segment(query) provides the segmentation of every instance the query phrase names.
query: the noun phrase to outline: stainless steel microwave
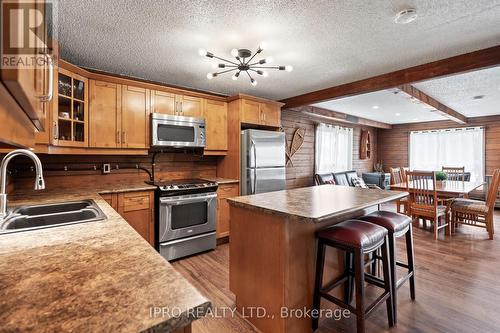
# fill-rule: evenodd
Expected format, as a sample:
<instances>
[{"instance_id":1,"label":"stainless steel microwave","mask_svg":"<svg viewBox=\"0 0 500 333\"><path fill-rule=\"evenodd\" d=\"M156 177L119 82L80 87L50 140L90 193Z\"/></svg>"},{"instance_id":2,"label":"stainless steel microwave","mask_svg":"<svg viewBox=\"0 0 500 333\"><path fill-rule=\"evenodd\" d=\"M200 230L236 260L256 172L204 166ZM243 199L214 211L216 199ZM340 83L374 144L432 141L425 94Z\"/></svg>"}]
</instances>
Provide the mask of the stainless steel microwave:
<instances>
[{"instance_id":1,"label":"stainless steel microwave","mask_svg":"<svg viewBox=\"0 0 500 333\"><path fill-rule=\"evenodd\" d=\"M204 148L206 143L205 136L205 118L198 118L160 114L158 113L153 113L151 117L151 131L152 135L151 146L154 148L162 148L166 147L179 148Z\"/></svg>"}]
</instances>

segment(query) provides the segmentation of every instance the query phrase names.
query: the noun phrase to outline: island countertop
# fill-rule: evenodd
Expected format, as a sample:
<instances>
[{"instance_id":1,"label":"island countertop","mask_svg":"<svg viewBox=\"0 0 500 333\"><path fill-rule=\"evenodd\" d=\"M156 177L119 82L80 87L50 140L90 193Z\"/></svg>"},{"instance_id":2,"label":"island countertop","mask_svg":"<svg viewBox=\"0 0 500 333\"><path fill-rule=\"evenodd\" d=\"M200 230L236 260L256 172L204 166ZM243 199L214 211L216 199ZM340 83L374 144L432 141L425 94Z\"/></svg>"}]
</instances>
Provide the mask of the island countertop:
<instances>
[{"instance_id":1,"label":"island countertop","mask_svg":"<svg viewBox=\"0 0 500 333\"><path fill-rule=\"evenodd\" d=\"M227 199L230 204L235 206L258 210L272 214L277 214L281 216L285 216L289 218L311 222L321 222L333 217L346 214L386 202L402 198L409 194L403 191L395 191L376 189L368 189L335 185L322 185L286 190L278 191L232 198Z\"/></svg>"},{"instance_id":2,"label":"island countertop","mask_svg":"<svg viewBox=\"0 0 500 333\"><path fill-rule=\"evenodd\" d=\"M89 189L35 191L31 193L17 193L9 203L10 207L22 204L60 202L84 199L93 199L107 216L106 220L0 235L0 331L27 331L46 332L67 331L106 332L116 331L137 332L141 331L158 332L171 332L189 324L199 316L203 315L212 304L204 297L146 242L97 192L132 191L153 189L141 182L108 187L101 184L98 189ZM162 314L155 313L159 308L163 310Z\"/></svg>"}]
</instances>

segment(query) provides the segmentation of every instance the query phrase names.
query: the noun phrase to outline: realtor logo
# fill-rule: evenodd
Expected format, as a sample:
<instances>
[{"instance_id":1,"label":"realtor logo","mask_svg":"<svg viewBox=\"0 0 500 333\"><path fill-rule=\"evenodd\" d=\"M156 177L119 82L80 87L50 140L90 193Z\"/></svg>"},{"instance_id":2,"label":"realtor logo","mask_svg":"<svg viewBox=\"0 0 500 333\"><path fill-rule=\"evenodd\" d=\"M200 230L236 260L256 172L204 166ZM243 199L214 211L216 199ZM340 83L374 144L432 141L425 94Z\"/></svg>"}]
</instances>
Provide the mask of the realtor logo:
<instances>
[{"instance_id":1,"label":"realtor logo","mask_svg":"<svg viewBox=\"0 0 500 333\"><path fill-rule=\"evenodd\" d=\"M31 68L39 66L49 59L47 55L52 48L47 37L49 25L48 22L49 17L52 12L52 4L44 1L3 0L1 6L1 53L2 57L1 64L1 68Z\"/></svg>"}]
</instances>

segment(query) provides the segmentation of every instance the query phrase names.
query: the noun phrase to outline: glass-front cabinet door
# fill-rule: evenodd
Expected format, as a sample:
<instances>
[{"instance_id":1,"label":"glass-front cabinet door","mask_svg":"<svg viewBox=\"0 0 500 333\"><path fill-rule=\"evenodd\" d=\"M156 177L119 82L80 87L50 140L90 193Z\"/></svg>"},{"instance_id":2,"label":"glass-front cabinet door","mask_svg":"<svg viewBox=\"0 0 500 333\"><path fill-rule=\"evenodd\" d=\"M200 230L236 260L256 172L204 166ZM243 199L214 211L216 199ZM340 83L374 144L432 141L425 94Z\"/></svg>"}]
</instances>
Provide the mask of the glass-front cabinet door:
<instances>
[{"instance_id":1,"label":"glass-front cabinet door","mask_svg":"<svg viewBox=\"0 0 500 333\"><path fill-rule=\"evenodd\" d=\"M52 140L54 145L60 146L79 147L88 147L88 79L59 67L57 78L57 98L53 118Z\"/></svg>"}]
</instances>

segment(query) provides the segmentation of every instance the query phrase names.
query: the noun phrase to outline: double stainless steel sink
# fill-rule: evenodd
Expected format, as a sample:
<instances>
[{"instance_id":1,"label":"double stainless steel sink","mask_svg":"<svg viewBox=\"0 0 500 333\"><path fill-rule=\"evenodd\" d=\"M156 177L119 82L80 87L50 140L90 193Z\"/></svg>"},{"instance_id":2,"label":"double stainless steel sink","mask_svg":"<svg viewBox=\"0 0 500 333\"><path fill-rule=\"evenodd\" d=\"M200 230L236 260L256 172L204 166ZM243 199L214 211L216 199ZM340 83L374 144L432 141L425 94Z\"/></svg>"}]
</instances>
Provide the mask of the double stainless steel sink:
<instances>
[{"instance_id":1,"label":"double stainless steel sink","mask_svg":"<svg viewBox=\"0 0 500 333\"><path fill-rule=\"evenodd\" d=\"M94 201L90 200L84 200L68 202L37 205L28 205L15 208L4 220L0 222L0 234L52 227L79 223L90 222L106 219L106 216Z\"/></svg>"}]
</instances>

